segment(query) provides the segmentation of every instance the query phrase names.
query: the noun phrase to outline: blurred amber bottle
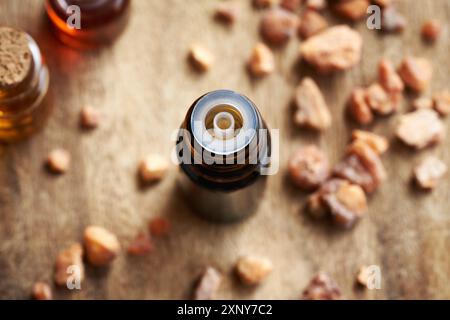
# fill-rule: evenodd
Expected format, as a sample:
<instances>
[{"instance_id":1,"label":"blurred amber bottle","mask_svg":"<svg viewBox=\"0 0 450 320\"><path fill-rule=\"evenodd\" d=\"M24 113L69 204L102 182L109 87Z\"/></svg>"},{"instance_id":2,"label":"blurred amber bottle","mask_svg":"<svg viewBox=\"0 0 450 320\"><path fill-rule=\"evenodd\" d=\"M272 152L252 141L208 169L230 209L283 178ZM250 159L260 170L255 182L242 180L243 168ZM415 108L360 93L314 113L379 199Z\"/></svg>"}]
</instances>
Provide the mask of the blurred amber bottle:
<instances>
[{"instance_id":1,"label":"blurred amber bottle","mask_svg":"<svg viewBox=\"0 0 450 320\"><path fill-rule=\"evenodd\" d=\"M48 101L47 95L49 84L49 72L38 46L34 40L26 33L7 27L0 27L0 41L1 45L0 56L0 141L5 142L11 142L26 137L38 129L44 124L50 110L50 104Z\"/></svg>"},{"instance_id":2,"label":"blurred amber bottle","mask_svg":"<svg viewBox=\"0 0 450 320\"><path fill-rule=\"evenodd\" d=\"M63 43L76 48L85 49L94 48L110 44L122 33L128 21L130 9L130 4L131 0L46 0L46 11L56 35Z\"/></svg>"}]
</instances>

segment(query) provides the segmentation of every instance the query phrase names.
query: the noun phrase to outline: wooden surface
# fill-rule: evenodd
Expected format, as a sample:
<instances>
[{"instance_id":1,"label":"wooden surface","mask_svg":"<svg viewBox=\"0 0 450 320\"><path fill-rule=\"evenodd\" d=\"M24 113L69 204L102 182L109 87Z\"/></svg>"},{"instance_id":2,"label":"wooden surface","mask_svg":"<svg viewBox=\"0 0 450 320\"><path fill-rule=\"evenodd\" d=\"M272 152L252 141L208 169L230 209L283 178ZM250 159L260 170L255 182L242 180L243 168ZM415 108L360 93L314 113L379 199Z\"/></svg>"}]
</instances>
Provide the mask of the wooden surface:
<instances>
[{"instance_id":1,"label":"wooden surface","mask_svg":"<svg viewBox=\"0 0 450 320\"><path fill-rule=\"evenodd\" d=\"M245 60L258 38L259 12L242 0L242 14L234 27L227 28L213 21L212 14L216 1L200 0L134 1L131 21L123 37L112 47L93 53L82 53L63 47L49 33L40 0L2 0L0 6L0 24L25 29L37 39L50 67L55 109L45 130L28 141L0 148L0 298L27 298L33 283L38 280L52 281L55 257L60 250L80 239L85 226L92 224L102 225L116 233L125 246L152 216L165 215L173 222L173 231L169 238L157 240L155 253L145 258L131 258L122 253L109 270L89 269L81 292L56 291L56 297L66 299L164 299L189 297L194 279L206 264L216 265L226 276L217 298L297 299L314 273L320 270L328 271L338 282L347 298L411 299L420 298L450 298L450 179L446 179L433 194L416 193L409 183L413 163L428 153L436 153L450 165L448 141L435 148L417 154L395 142L392 149L384 159L390 178L370 200L370 213L352 231L344 232L311 220L301 212L306 195L294 189L286 179L286 166L289 155L297 148L309 142L318 143L335 163L341 157L352 126L344 117L345 101L354 85L368 85L375 79L377 60L384 55L398 62L406 52L431 58L435 68L432 91L448 87L450 40L448 29L436 46L426 46L419 37L420 24L431 16L447 22L450 18L450 0L401 1L400 9L408 18L409 26L402 36L382 36L366 29L364 22L355 26L364 36L364 55L361 64L352 71L327 77L319 76L297 61L299 40L295 39L286 48L276 52L277 72L262 81L252 81L244 70ZM270 127L281 129L281 166L279 174L269 179L269 189L258 213L244 223L228 226L212 225L198 218L189 211L175 189L176 167L161 184L146 190L140 190L135 177L137 162L148 153L156 152L169 156L172 147L171 134L179 126L189 105L201 94L219 88L235 89L249 96L259 107ZM289 103L295 86L304 75L313 75L325 93L334 117L332 129L321 136L295 129L290 122ZM239 256L247 253L267 256L274 262L275 270L266 283L256 290L243 289L232 276L231 267ZM188 47L193 42L202 43L213 51L217 61L209 73L201 76L192 71L185 59ZM54 147L68 148L74 160L70 172L60 177L50 176L43 168L43 158ZM380 265L382 273L382 289L366 292L353 289L355 272L363 264ZM82 132L78 127L78 112L83 104L92 104L108 116L100 129L91 133ZM373 130L391 137L396 116L378 121Z\"/></svg>"}]
</instances>

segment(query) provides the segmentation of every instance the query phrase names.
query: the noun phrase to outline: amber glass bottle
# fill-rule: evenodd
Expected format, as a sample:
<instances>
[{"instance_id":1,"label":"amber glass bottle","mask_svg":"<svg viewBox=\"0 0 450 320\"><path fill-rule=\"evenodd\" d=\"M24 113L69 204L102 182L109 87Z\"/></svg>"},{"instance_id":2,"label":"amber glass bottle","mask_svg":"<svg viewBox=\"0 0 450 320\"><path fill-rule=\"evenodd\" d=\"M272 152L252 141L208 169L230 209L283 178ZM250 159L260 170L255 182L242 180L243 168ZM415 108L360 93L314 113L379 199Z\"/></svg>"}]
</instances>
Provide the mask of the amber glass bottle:
<instances>
[{"instance_id":1,"label":"amber glass bottle","mask_svg":"<svg viewBox=\"0 0 450 320\"><path fill-rule=\"evenodd\" d=\"M225 90L218 90L206 94L195 101L188 111L179 133L177 143L177 154L182 173L180 179L182 188L195 212L208 219L219 222L231 222L238 221L250 215L255 211L262 199L266 181L263 169L270 166L271 148L271 139L265 123L255 105L246 97L233 91Z\"/></svg>"},{"instance_id":2,"label":"amber glass bottle","mask_svg":"<svg viewBox=\"0 0 450 320\"><path fill-rule=\"evenodd\" d=\"M45 122L50 110L50 105L47 93L49 85L49 73L47 67L36 42L26 33L10 28L4 27L0 27L0 42L2 47L0 51L0 141L7 142L15 141L30 135L42 126Z\"/></svg>"},{"instance_id":3,"label":"amber glass bottle","mask_svg":"<svg viewBox=\"0 0 450 320\"><path fill-rule=\"evenodd\" d=\"M131 0L46 0L46 11L57 37L64 43L72 47L85 49L94 48L110 44L122 33L128 21L130 10L130 4ZM76 25L76 16L79 12L80 25Z\"/></svg>"}]
</instances>

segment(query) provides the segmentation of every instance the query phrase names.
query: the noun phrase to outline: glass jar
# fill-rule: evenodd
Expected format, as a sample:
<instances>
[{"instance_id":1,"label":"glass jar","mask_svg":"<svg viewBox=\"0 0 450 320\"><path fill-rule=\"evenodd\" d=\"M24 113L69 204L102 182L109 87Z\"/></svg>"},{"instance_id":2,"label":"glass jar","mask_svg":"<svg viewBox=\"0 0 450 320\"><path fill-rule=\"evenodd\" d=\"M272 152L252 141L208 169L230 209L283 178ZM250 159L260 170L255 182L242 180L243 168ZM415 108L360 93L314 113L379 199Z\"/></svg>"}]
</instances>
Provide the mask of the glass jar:
<instances>
[{"instance_id":1,"label":"glass jar","mask_svg":"<svg viewBox=\"0 0 450 320\"><path fill-rule=\"evenodd\" d=\"M52 105L48 102L49 72L38 46L31 36L21 31L5 27L0 27L0 36L2 44L2 52L0 52L0 66L2 70L0 77L0 141L7 142L12 142L27 137L45 124Z\"/></svg>"}]
</instances>

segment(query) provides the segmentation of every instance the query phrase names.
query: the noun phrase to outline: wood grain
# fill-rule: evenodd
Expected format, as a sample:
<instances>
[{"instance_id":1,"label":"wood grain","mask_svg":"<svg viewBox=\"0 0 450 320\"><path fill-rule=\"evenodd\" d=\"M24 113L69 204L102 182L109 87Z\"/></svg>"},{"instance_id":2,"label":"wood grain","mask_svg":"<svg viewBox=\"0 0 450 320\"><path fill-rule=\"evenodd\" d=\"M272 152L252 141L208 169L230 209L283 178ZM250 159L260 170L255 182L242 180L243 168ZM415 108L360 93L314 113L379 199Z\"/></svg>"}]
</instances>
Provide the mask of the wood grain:
<instances>
[{"instance_id":1,"label":"wood grain","mask_svg":"<svg viewBox=\"0 0 450 320\"><path fill-rule=\"evenodd\" d=\"M409 184L413 163L428 153L436 153L450 165L450 149L447 142L427 151L416 153L393 141L393 150L384 159L390 178L370 200L370 213L351 232L340 232L311 220L301 212L306 196L290 186L285 177L287 158L299 146L313 142L319 144L334 162L340 160L352 126L344 117L345 103L352 88L357 85L368 85L375 79L376 65L380 57L386 56L397 62L407 53L424 56L433 60L435 74L431 92L448 87L450 40L449 29L435 46L424 45L419 36L420 24L431 16L447 23L450 17L450 0L400 1L400 9L407 17L409 25L405 33L399 36L381 36L360 24L354 26L364 35L364 55L361 65L348 72L331 76L319 76L297 61L298 40L294 40L285 48L276 52L277 72L262 81L252 81L245 72L245 62L252 47L258 39L258 23L261 13L251 8L250 1L241 1L243 9L235 26L227 28L213 21L212 12L217 1L199 0L134 1L131 21L123 37L112 47L89 53L78 52L64 47L49 33L41 0L2 0L0 7L0 24L25 29L37 39L50 67L55 109L45 130L31 139L18 144L0 147L0 298L27 298L33 283L39 280L52 281L54 260L58 252L73 242L80 241L83 229L90 224L102 225L116 233L125 246L152 216L164 215L173 221L173 231L169 238L157 240L155 253L147 257L136 259L121 255L109 270L87 269L87 278L80 292L56 291L56 297L64 299L176 299L189 297L193 281L206 264L215 265L227 275L217 298L297 299L314 273L320 270L328 271L338 282L347 298L391 299L450 298L450 262L448 251L450 244L450 179L446 179L432 194L417 193ZM235 89L247 95L257 104L270 127L281 129L281 168L279 174L269 179L269 189L256 216L240 224L224 226L210 224L194 216L180 199L175 187L176 167L165 181L151 189L139 189L135 176L137 161L151 151L169 156L172 147L171 134L179 126L189 105L201 94L219 88ZM289 114L289 104L296 84L306 75L311 75L320 85L333 112L334 121L331 130L322 135L315 135L293 128ZM246 253L261 254L273 260L275 270L266 283L256 290L243 289L232 276L232 265L239 256ZM199 76L185 63L189 44L199 42L210 48L217 60L209 73ZM68 148L74 160L70 172L60 177L48 175L42 166L46 153L56 147ZM364 292L354 288L355 273L362 264L380 265L383 277L381 290ZM78 113L83 104L92 104L108 116L100 129L91 133L82 132L78 127ZM378 121L372 129L391 137L396 116Z\"/></svg>"}]
</instances>

